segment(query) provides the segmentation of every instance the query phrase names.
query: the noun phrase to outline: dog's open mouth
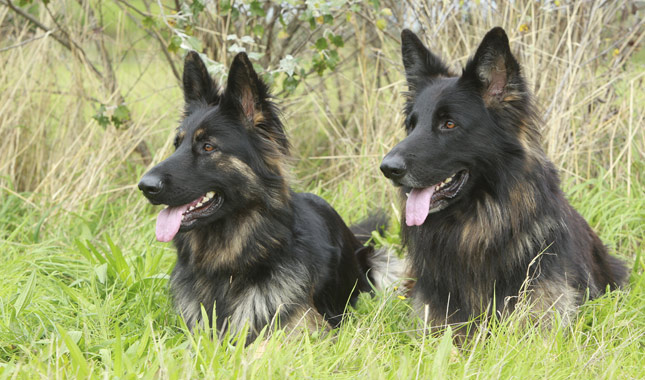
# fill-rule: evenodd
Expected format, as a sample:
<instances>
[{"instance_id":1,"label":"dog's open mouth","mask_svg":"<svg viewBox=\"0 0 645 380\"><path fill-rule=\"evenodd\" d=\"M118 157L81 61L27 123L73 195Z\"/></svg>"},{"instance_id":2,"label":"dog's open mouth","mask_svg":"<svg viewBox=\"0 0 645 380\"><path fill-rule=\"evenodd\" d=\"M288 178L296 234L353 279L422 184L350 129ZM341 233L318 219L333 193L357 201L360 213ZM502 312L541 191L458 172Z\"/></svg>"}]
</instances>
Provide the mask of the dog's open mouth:
<instances>
[{"instance_id":1,"label":"dog's open mouth","mask_svg":"<svg viewBox=\"0 0 645 380\"><path fill-rule=\"evenodd\" d=\"M223 199L220 194L214 191L210 191L199 198L188 204L166 208L160 212L157 219L156 230L156 236L158 241L165 242L171 241L180 229L191 227L197 219L209 216L216 212L222 205Z\"/></svg>"},{"instance_id":2,"label":"dog's open mouth","mask_svg":"<svg viewBox=\"0 0 645 380\"><path fill-rule=\"evenodd\" d=\"M407 226L419 226L423 224L430 213L439 211L448 205L448 200L454 198L459 192L468 179L468 170L463 170L454 174L437 184L424 188L414 188L409 192L406 204L406 222Z\"/></svg>"}]
</instances>

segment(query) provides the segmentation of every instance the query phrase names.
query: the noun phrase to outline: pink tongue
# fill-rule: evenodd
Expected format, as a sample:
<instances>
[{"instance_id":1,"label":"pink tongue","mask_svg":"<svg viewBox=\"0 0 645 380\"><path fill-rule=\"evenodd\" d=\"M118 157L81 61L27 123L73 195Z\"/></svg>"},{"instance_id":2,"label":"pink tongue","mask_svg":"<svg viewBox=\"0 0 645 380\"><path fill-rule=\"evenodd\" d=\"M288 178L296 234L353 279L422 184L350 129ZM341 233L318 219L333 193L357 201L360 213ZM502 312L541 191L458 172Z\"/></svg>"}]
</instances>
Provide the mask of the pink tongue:
<instances>
[{"instance_id":1,"label":"pink tongue","mask_svg":"<svg viewBox=\"0 0 645 380\"><path fill-rule=\"evenodd\" d=\"M156 237L159 242L170 242L179 230L181 223L182 215L188 208L190 204L173 207L167 207L160 212L157 219L156 228Z\"/></svg>"},{"instance_id":2,"label":"pink tongue","mask_svg":"<svg viewBox=\"0 0 645 380\"><path fill-rule=\"evenodd\" d=\"M423 224L429 212L430 201L434 191L434 186L422 189L413 189L408 196L406 204L406 222L407 226L419 226Z\"/></svg>"}]
</instances>

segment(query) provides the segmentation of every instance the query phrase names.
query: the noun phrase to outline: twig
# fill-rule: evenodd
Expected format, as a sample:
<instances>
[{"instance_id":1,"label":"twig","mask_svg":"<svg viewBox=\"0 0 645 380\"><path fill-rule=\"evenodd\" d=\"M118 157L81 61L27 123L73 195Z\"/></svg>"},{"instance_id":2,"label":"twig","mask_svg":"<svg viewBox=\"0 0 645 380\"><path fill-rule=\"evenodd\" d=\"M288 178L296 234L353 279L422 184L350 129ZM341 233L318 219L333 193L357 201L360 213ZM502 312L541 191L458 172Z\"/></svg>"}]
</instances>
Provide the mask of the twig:
<instances>
[{"instance_id":1,"label":"twig","mask_svg":"<svg viewBox=\"0 0 645 380\"><path fill-rule=\"evenodd\" d=\"M43 24L38 20L20 8L14 5L11 0L2 0L2 3L10 8L16 13L30 22L35 26L48 33L59 43L73 53L79 55L82 61L89 66L94 73L100 78L102 78L102 74L87 58L83 49L72 41L68 40L67 41L55 34L53 30Z\"/></svg>"},{"instance_id":2,"label":"twig","mask_svg":"<svg viewBox=\"0 0 645 380\"><path fill-rule=\"evenodd\" d=\"M21 42L17 44L2 48L0 48L0 52L2 52L23 46L31 42L47 37L52 34L55 30L52 30L40 36L30 38Z\"/></svg>"}]
</instances>

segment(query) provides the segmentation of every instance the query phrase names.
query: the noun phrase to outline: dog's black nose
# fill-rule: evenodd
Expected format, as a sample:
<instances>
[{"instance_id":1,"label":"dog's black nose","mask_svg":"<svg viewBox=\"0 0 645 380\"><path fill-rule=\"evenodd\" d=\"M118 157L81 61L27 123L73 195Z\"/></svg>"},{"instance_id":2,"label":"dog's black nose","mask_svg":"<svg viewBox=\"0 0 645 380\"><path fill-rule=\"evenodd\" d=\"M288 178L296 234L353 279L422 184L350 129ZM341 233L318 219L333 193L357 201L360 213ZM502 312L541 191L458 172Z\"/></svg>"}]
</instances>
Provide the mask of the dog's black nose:
<instances>
[{"instance_id":1,"label":"dog's black nose","mask_svg":"<svg viewBox=\"0 0 645 380\"><path fill-rule=\"evenodd\" d=\"M405 163L403 159L400 155L392 155L394 156L387 155L383 160L381 164L380 169L387 178L394 180L398 180L402 178L406 173L406 167Z\"/></svg>"},{"instance_id":2,"label":"dog's black nose","mask_svg":"<svg viewBox=\"0 0 645 380\"><path fill-rule=\"evenodd\" d=\"M162 191L163 187L163 181L159 176L148 173L143 176L138 185L138 187L147 197L152 196L158 194Z\"/></svg>"}]
</instances>

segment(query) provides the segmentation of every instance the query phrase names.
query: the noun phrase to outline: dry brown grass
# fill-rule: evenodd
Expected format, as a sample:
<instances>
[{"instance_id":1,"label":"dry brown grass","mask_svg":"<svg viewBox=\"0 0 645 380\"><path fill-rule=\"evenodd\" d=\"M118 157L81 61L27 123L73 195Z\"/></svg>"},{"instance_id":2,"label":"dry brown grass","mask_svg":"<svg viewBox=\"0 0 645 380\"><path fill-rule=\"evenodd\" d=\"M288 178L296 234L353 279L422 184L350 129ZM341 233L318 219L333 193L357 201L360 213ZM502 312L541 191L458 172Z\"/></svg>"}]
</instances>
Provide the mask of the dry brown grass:
<instances>
[{"instance_id":1,"label":"dry brown grass","mask_svg":"<svg viewBox=\"0 0 645 380\"><path fill-rule=\"evenodd\" d=\"M513 47L542 109L544 148L566 177L577 181L599 176L610 183L640 181L645 138L643 131L643 63L632 59L645 35L642 19L631 13L632 2L579 2L549 10L532 0L500 4L500 9L475 12L466 20L449 5L432 8L409 5L407 20L418 19L426 28L424 36L431 49L442 56L457 70L475 50L485 31L498 24L507 30ZM115 96L90 75L89 69L48 37L0 52L0 168L0 185L4 191L18 192L37 207L56 204L63 210L75 210L102 193L130 196L136 212L144 202L133 189L138 176L145 168L133 152L139 141L146 140L153 149L155 163L170 153L170 132L175 126L181 109L181 94L157 46L141 45L115 69L122 85L117 91L128 93L134 120L128 130L102 129L91 117L100 102L111 104ZM377 169L382 156L403 136L401 108L405 88L396 33L403 25L392 26L385 34L369 23L353 23L353 42L346 47L346 63L334 74L308 80L299 94L280 101L294 148L298 187L324 192L333 203L344 203L350 219L374 206L387 206L395 192ZM0 39L0 49L43 34L23 25ZM118 58L127 42L123 18L117 18L116 37L111 43L113 54ZM90 45L92 36L83 25L69 25L70 30L79 30L79 41ZM0 5L0 24L14 17L8 8Z\"/></svg>"}]
</instances>

